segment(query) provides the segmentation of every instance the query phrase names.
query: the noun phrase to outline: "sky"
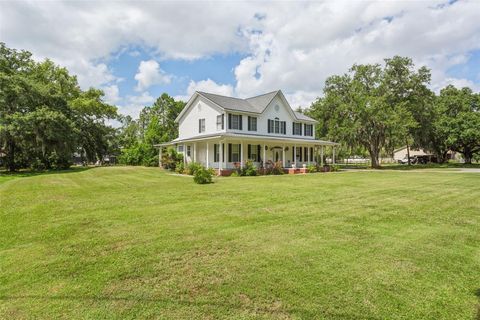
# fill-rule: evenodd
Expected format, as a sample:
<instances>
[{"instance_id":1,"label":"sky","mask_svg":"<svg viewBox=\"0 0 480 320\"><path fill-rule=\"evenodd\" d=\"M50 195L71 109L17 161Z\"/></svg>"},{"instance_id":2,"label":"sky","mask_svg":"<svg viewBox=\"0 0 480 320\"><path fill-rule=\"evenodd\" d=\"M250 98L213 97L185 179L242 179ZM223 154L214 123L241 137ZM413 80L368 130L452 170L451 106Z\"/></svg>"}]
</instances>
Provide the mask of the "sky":
<instances>
[{"instance_id":1,"label":"sky","mask_svg":"<svg viewBox=\"0 0 480 320\"><path fill-rule=\"evenodd\" d=\"M38 61L47 57L76 75L82 88L93 86L104 90L106 101L117 106L121 113L136 117L142 108L151 104L164 92L178 99L187 100L197 90L244 98L281 89L293 108L309 106L322 92L326 78L332 75L345 73L355 63L382 63L383 59L399 55L411 57L417 67L426 66L432 70L431 89L437 92L449 83L459 87L468 86L480 92L480 1L330 1L312 2L296 1L257 2L221 1L209 2L187 1L0 1L0 41L12 48L29 50Z\"/></svg>"}]
</instances>

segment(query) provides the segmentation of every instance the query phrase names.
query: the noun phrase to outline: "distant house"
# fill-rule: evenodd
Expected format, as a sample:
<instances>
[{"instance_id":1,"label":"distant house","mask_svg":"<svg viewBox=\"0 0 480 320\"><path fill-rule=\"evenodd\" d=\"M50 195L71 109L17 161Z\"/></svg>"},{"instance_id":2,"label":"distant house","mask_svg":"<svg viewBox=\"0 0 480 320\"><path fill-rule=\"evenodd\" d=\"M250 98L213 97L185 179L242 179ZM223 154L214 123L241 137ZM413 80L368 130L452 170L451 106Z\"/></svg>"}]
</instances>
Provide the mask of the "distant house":
<instances>
[{"instance_id":1,"label":"distant house","mask_svg":"<svg viewBox=\"0 0 480 320\"><path fill-rule=\"evenodd\" d=\"M280 162L284 168L298 168L315 162L323 152L326 146L333 148L339 144L334 142L315 139L315 126L317 121L299 112L293 111L282 92L276 91L245 99L236 98L203 92L195 92L175 121L179 123L179 137L172 141L157 146L175 146L178 152L183 153L185 162L198 162L209 168L217 169L219 174L227 174L237 166L243 166L247 160L253 161L257 167L265 167L267 162Z\"/></svg>"},{"instance_id":2,"label":"distant house","mask_svg":"<svg viewBox=\"0 0 480 320\"><path fill-rule=\"evenodd\" d=\"M402 147L397 149L393 151L393 158L395 162L404 161L408 160L407 159L407 148L408 147L404 146ZM418 156L416 157L425 156L430 156L434 157L431 152L426 152L425 150L420 148L418 149L410 148L409 153L411 158L412 157ZM447 154L447 160L454 160L454 159L458 158L455 152L451 151L450 150Z\"/></svg>"}]
</instances>

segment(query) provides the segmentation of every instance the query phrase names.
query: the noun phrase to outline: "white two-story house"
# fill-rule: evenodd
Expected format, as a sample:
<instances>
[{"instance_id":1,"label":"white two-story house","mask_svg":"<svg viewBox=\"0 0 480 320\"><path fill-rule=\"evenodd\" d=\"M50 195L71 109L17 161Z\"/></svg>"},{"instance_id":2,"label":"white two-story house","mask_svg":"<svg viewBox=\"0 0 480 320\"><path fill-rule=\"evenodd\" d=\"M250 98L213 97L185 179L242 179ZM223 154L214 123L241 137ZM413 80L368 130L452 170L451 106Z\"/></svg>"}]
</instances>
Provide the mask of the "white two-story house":
<instances>
[{"instance_id":1,"label":"white two-story house","mask_svg":"<svg viewBox=\"0 0 480 320\"><path fill-rule=\"evenodd\" d=\"M280 162L284 168L301 168L308 164L323 160L323 151L325 146L336 147L337 143L315 139L315 120L301 113L293 111L280 90L245 99L236 98L201 92L195 92L175 121L179 123L179 137L172 141L159 145L161 158L162 147L174 145L179 153L183 153L185 162L198 162L209 168L216 168L219 174L228 174L237 166L243 166L247 160L253 161L258 168L264 168L273 162Z\"/></svg>"}]
</instances>

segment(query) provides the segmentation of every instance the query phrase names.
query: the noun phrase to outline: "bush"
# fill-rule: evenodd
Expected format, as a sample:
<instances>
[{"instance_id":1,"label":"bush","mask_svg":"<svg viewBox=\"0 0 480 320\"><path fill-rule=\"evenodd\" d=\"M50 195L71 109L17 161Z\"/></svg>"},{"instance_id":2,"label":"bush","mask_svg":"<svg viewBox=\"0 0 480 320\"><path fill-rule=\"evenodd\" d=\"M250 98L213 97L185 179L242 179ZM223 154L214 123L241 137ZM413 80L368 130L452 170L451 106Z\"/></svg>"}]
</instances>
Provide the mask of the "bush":
<instances>
[{"instance_id":1,"label":"bush","mask_svg":"<svg viewBox=\"0 0 480 320\"><path fill-rule=\"evenodd\" d=\"M242 171L242 175L247 176L256 176L257 174L257 169L256 167L251 160L247 160Z\"/></svg>"},{"instance_id":2,"label":"bush","mask_svg":"<svg viewBox=\"0 0 480 320\"><path fill-rule=\"evenodd\" d=\"M242 175L237 171L233 171L230 176L231 177L239 177Z\"/></svg>"},{"instance_id":3,"label":"bush","mask_svg":"<svg viewBox=\"0 0 480 320\"><path fill-rule=\"evenodd\" d=\"M211 169L207 169L201 166L195 170L194 176L193 178L195 183L200 184L205 184L212 183L212 179L214 174L214 170L210 168Z\"/></svg>"},{"instance_id":4,"label":"bush","mask_svg":"<svg viewBox=\"0 0 480 320\"><path fill-rule=\"evenodd\" d=\"M266 163L265 174L270 175L280 175L284 174L282 163L281 161L275 162L269 161Z\"/></svg>"},{"instance_id":5,"label":"bush","mask_svg":"<svg viewBox=\"0 0 480 320\"><path fill-rule=\"evenodd\" d=\"M335 164L334 164L330 166L331 170L330 171L334 172L339 171L339 166Z\"/></svg>"},{"instance_id":6,"label":"bush","mask_svg":"<svg viewBox=\"0 0 480 320\"><path fill-rule=\"evenodd\" d=\"M184 168L183 158L182 154L178 153L174 147L169 147L166 152L166 153L162 155L162 167L169 170L176 171L176 167L181 164Z\"/></svg>"},{"instance_id":7,"label":"bush","mask_svg":"<svg viewBox=\"0 0 480 320\"><path fill-rule=\"evenodd\" d=\"M181 174L183 174L185 171L185 166L183 162L182 160L182 162L178 162L175 167L175 172Z\"/></svg>"},{"instance_id":8,"label":"bush","mask_svg":"<svg viewBox=\"0 0 480 320\"><path fill-rule=\"evenodd\" d=\"M195 175L195 173L200 169L204 167L200 164L195 162L192 162L188 164L187 165L184 171L185 171L186 174L191 175Z\"/></svg>"},{"instance_id":9,"label":"bush","mask_svg":"<svg viewBox=\"0 0 480 320\"><path fill-rule=\"evenodd\" d=\"M316 165L312 164L311 164L307 166L307 172L310 173L314 173L318 171L318 169Z\"/></svg>"}]
</instances>

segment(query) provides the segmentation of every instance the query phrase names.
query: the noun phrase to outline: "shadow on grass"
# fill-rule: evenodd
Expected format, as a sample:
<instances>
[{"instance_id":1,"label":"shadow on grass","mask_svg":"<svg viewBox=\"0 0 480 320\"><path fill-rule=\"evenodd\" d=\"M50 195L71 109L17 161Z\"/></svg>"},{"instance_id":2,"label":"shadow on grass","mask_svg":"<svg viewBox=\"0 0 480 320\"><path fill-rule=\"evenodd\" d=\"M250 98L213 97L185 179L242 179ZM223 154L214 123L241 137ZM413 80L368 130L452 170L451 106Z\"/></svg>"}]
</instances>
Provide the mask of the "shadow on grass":
<instances>
[{"instance_id":1,"label":"shadow on grass","mask_svg":"<svg viewBox=\"0 0 480 320\"><path fill-rule=\"evenodd\" d=\"M406 171L410 170L433 169L452 169L469 168L480 169L480 163L467 164L461 163L447 163L443 164L414 164L410 165L404 164L384 164L379 168L374 170L393 170ZM351 165L338 165L342 169L356 169L354 170L363 169L373 169L367 165L357 165L353 164Z\"/></svg>"},{"instance_id":2,"label":"shadow on grass","mask_svg":"<svg viewBox=\"0 0 480 320\"><path fill-rule=\"evenodd\" d=\"M96 167L72 167L68 169L58 170L35 171L31 170L22 170L14 172L4 171L0 171L0 177L10 177L14 178L27 177L31 177L41 175L57 174L61 174L76 173L86 171L94 168Z\"/></svg>"},{"instance_id":3,"label":"shadow on grass","mask_svg":"<svg viewBox=\"0 0 480 320\"><path fill-rule=\"evenodd\" d=\"M0 296L0 301L4 300L34 299L43 300L87 301L91 302L100 301L104 302L129 301L141 303L160 303L164 304L188 306L207 307L217 307L226 308L230 310L247 311L258 312L266 314L275 315L283 317L294 314L307 319L317 318L320 314L330 318L335 317L346 318L363 319L362 315L354 315L340 311L339 313L333 312L329 312L325 313L313 310L306 310L302 308L292 307L284 309L273 306L272 308L264 307L260 307L256 305L245 305L241 303L228 302L196 301L167 298L137 297L127 296L123 297L107 296L103 295L99 296L93 296L57 295L53 296L49 295L32 295L4 296ZM375 320L382 319L369 316L368 319Z\"/></svg>"}]
</instances>

